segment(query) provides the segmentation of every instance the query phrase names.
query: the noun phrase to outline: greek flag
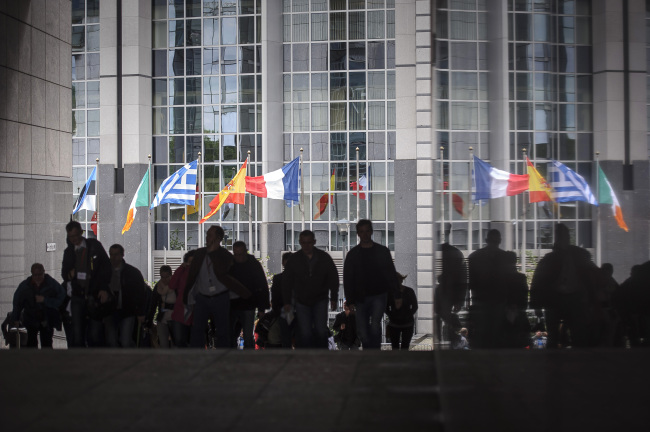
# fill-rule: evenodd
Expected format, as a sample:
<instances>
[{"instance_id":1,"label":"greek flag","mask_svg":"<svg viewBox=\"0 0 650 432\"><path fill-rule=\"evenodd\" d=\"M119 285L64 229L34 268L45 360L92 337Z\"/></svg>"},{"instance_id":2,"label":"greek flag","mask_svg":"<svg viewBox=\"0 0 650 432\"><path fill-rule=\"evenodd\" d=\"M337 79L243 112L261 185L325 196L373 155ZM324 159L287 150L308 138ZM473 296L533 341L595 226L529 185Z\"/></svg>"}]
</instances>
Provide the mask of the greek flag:
<instances>
[{"instance_id":1,"label":"greek flag","mask_svg":"<svg viewBox=\"0 0 650 432\"><path fill-rule=\"evenodd\" d=\"M150 207L150 209L162 204L171 203L186 205L194 205L196 193L197 171L198 159L187 164L163 181Z\"/></svg>"},{"instance_id":2,"label":"greek flag","mask_svg":"<svg viewBox=\"0 0 650 432\"><path fill-rule=\"evenodd\" d=\"M552 160L548 168L548 182L552 189L551 194L554 201L559 202L583 201L598 206L598 202L584 178L558 161Z\"/></svg>"}]
</instances>

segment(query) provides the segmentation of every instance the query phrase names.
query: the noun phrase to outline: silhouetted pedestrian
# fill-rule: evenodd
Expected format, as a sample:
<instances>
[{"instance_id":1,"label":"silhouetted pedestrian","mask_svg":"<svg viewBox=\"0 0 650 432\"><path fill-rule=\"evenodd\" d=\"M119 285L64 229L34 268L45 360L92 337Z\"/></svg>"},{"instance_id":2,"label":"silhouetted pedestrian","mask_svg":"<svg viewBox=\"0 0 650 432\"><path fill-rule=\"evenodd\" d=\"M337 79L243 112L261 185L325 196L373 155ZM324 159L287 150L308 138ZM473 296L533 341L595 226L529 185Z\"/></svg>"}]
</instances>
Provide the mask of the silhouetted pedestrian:
<instances>
[{"instance_id":1,"label":"silhouetted pedestrian","mask_svg":"<svg viewBox=\"0 0 650 432\"><path fill-rule=\"evenodd\" d=\"M287 263L282 279L284 308L286 314L292 310L291 298L295 299L295 307L297 323L297 348L318 348L327 349L329 333L328 320L328 303L335 311L338 298L339 279L336 267L330 255L326 252L313 246L317 243L313 231L305 230L300 233L299 238L301 249L293 254Z\"/></svg>"},{"instance_id":2,"label":"silhouetted pedestrian","mask_svg":"<svg viewBox=\"0 0 650 432\"><path fill-rule=\"evenodd\" d=\"M350 308L355 311L357 322L357 331L362 343L363 349L381 349L381 320L386 309L388 293L392 293L396 298L400 298L399 284L395 268L390 251L387 247L372 241L373 226L371 220L363 219L356 224L356 231L359 238L359 244L351 249L346 257L344 265L344 284L345 296Z\"/></svg>"},{"instance_id":3,"label":"silhouetted pedestrian","mask_svg":"<svg viewBox=\"0 0 650 432\"><path fill-rule=\"evenodd\" d=\"M39 336L41 348L52 348L53 342L53 333L55 328L61 329L61 321L58 309L65 297L65 291L59 283L46 273L43 265L35 262L31 267L31 276L20 283L13 297L13 308L11 320L17 329L22 322L27 331L27 347L37 348Z\"/></svg>"},{"instance_id":4,"label":"silhouetted pedestrian","mask_svg":"<svg viewBox=\"0 0 650 432\"><path fill-rule=\"evenodd\" d=\"M387 325L387 329L391 342L392 350L408 350L414 333L414 329L415 321L414 316L418 309L418 302L414 290L403 283L407 276L397 273L398 280L400 285L400 297L397 299L391 291L388 295L388 302L386 311L389 321Z\"/></svg>"},{"instance_id":5,"label":"silhouetted pedestrian","mask_svg":"<svg viewBox=\"0 0 650 432\"><path fill-rule=\"evenodd\" d=\"M438 278L438 283L435 289L434 296L434 311L437 324L438 340L451 339L459 331L462 325L457 314L463 307L466 299L468 285L467 280L467 268L463 254L459 249L446 242L440 246L442 257L442 271ZM446 327L446 334L442 335L442 325L443 321ZM449 233L449 229L447 229L447 237Z\"/></svg>"},{"instance_id":6,"label":"silhouetted pedestrian","mask_svg":"<svg viewBox=\"0 0 650 432\"><path fill-rule=\"evenodd\" d=\"M472 304L469 315L472 326L472 347L477 348L500 348L505 346L504 337L508 295L507 273L506 269L509 255L503 250L499 248L501 241L501 233L495 229L490 229L487 234L485 247L474 252L468 257L469 287L471 294Z\"/></svg>"},{"instance_id":7,"label":"silhouetted pedestrian","mask_svg":"<svg viewBox=\"0 0 650 432\"><path fill-rule=\"evenodd\" d=\"M233 349L237 344L237 338L240 332L235 330L237 321L242 327L244 338L244 349L255 349L254 330L254 325L256 318L256 307L258 311L257 315L260 319L270 307L268 283L264 269L259 261L252 255L248 253L246 243L242 241L238 241L233 244L233 252L234 262L229 273L251 292L252 296L247 299L240 298L235 294L231 292L230 311L231 341Z\"/></svg>"},{"instance_id":8,"label":"silhouetted pedestrian","mask_svg":"<svg viewBox=\"0 0 650 432\"><path fill-rule=\"evenodd\" d=\"M72 341L72 347L97 346L103 342L103 323L100 321L114 310L112 299L108 286L111 276L111 267L109 258L101 243L95 239L82 237L83 230L79 222L71 221L66 226L68 245L64 252L62 267L62 277L65 285L70 284L71 299L70 304L73 336Z\"/></svg>"},{"instance_id":9,"label":"silhouetted pedestrian","mask_svg":"<svg viewBox=\"0 0 650 432\"><path fill-rule=\"evenodd\" d=\"M590 253L585 249L571 245L569 229L563 224L556 224L556 240L552 251L544 256L538 264L532 282L530 296L530 306L536 309L539 317L541 308L545 309L549 348L557 348L559 344L565 346L566 342L562 343L561 338L563 334L570 335L570 345L575 347L596 346L599 340L594 335L594 323L598 314L593 311L599 307L594 298L594 293L600 292L603 281L601 270L592 262Z\"/></svg>"}]
</instances>

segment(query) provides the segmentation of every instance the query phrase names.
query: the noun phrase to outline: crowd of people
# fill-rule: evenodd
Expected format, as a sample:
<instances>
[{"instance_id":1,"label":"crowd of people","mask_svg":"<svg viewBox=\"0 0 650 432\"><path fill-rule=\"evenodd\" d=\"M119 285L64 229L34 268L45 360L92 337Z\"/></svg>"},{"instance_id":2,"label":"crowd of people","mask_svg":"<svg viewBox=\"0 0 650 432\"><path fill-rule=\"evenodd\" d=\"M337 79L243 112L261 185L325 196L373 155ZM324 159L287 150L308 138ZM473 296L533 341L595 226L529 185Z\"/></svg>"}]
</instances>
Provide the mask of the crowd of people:
<instances>
[{"instance_id":1,"label":"crowd of people","mask_svg":"<svg viewBox=\"0 0 650 432\"><path fill-rule=\"evenodd\" d=\"M439 323L438 328L446 328L453 347L466 348L512 348L623 347L650 346L650 261L632 268L630 277L619 286L613 277L613 266L607 262L598 268L587 250L571 244L569 228L560 223L555 226L555 242L551 251L540 259L535 270L529 290L526 276L516 270L516 253L500 249L501 235L497 229L489 230L486 237L486 246L470 254L466 264L461 251L446 243L441 246L443 266L438 282L434 306ZM465 329L457 313L465 307L468 289L470 298ZM534 310L535 318L530 320L526 310Z\"/></svg>"},{"instance_id":2,"label":"crowd of people","mask_svg":"<svg viewBox=\"0 0 650 432\"><path fill-rule=\"evenodd\" d=\"M43 265L33 264L30 276L20 284L14 296L13 309L5 322L6 326L24 327L27 331L26 347L36 347L51 348L54 330L64 330L69 348L95 347L128 348L150 346L161 348L329 348L334 334L339 349L379 349L381 345L383 315L389 316L388 331L394 349L408 349L413 335L417 302L414 291L402 284L405 277L396 272L389 249L373 241L371 220L360 220L357 225L359 243L346 257L343 276L346 301L344 311L337 315L332 330L329 326L329 310L337 311L339 289L339 273L330 254L316 247L315 234L307 229L299 234L300 250L282 255L283 271L273 277L270 290L264 269L242 241L235 241L231 252L221 245L225 232L219 225L212 225L206 233L206 246L185 253L182 265L175 270L165 264L159 269L159 281L150 289L139 270L125 261L125 249L119 244L111 245L107 253L99 240L84 237L81 225L73 220L66 227L68 245L64 252L60 283L45 273Z\"/></svg>"},{"instance_id":3,"label":"crowd of people","mask_svg":"<svg viewBox=\"0 0 650 432\"><path fill-rule=\"evenodd\" d=\"M72 221L66 225L68 246L63 253L61 283L46 273L43 264L33 263L30 276L19 285L14 296L13 309L3 324L3 331L10 326L26 328L26 347L52 347L54 330L64 330L68 348L153 346L161 348L330 348L334 342L340 350L381 349L383 318L388 317L386 332L393 350L408 350L413 336L418 303L414 290L404 285L405 276L397 272L388 248L372 240L372 221L364 219L355 225L359 241L346 256L342 273L345 300L330 329L328 312L338 310L339 273L330 254L316 247L315 234L307 229L299 234L300 250L282 254L283 271L273 276L270 289L264 268L241 240L234 243L231 252L222 245L225 230L214 224L206 232L206 246L186 253L181 266L174 270L167 265L160 267L158 281L151 290L139 270L125 261L125 249L118 243L106 250L98 240L84 237L80 223ZM501 233L494 229L487 231L486 246L470 254L466 261L460 250L447 243L441 244L442 268L434 294L434 309L438 331L445 327L454 349L546 348L650 345L650 261L632 268L630 277L619 286L613 277L612 264L595 265L588 250L570 244L570 232L564 224L556 225L554 248L538 262L529 290L526 276L518 271L516 253L500 249ZM467 309L466 323L459 318L460 309ZM527 310L535 310L536 321L532 323Z\"/></svg>"}]
</instances>

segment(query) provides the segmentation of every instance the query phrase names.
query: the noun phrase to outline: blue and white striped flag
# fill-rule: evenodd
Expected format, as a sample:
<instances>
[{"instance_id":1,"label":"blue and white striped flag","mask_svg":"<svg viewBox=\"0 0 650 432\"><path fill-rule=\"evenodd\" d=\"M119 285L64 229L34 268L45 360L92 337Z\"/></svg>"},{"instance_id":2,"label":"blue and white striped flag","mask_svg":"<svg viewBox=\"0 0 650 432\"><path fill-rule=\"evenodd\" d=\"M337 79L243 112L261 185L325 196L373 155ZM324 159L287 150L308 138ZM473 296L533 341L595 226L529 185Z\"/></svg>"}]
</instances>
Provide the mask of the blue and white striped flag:
<instances>
[{"instance_id":1,"label":"blue and white striped flag","mask_svg":"<svg viewBox=\"0 0 650 432\"><path fill-rule=\"evenodd\" d=\"M171 203L186 205L194 205L196 193L197 173L197 169L198 159L187 164L168 178L164 180L151 205L150 209L162 204Z\"/></svg>"},{"instance_id":2,"label":"blue and white striped flag","mask_svg":"<svg viewBox=\"0 0 650 432\"><path fill-rule=\"evenodd\" d=\"M91 211L96 211L96 167L94 167L87 181L81 191L77 199L74 204L73 209L73 214L75 214L81 210L84 209Z\"/></svg>"},{"instance_id":3,"label":"blue and white striped flag","mask_svg":"<svg viewBox=\"0 0 650 432\"><path fill-rule=\"evenodd\" d=\"M558 161L552 160L548 168L548 182L552 188L551 195L554 201L559 202L583 201L598 206L596 198L584 178Z\"/></svg>"}]
</instances>

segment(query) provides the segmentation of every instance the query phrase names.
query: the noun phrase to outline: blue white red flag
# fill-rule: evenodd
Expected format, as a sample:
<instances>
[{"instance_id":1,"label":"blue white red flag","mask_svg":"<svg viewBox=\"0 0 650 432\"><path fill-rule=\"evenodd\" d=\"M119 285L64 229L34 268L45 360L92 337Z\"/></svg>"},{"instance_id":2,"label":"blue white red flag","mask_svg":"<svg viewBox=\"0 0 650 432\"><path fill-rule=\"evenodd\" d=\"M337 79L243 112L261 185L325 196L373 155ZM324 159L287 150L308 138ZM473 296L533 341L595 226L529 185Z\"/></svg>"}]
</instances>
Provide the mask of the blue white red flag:
<instances>
[{"instance_id":1,"label":"blue white red flag","mask_svg":"<svg viewBox=\"0 0 650 432\"><path fill-rule=\"evenodd\" d=\"M527 174L523 175L512 174L508 172L494 168L492 165L474 156L474 165L473 180L475 188L475 192L474 201L476 201L520 194L529 189L529 177Z\"/></svg>"},{"instance_id":2,"label":"blue white red flag","mask_svg":"<svg viewBox=\"0 0 650 432\"><path fill-rule=\"evenodd\" d=\"M246 176L246 191L253 195L264 198L280 199L297 202L299 201L299 189L300 171L299 156L280 169L273 171L262 176L252 177Z\"/></svg>"}]
</instances>

